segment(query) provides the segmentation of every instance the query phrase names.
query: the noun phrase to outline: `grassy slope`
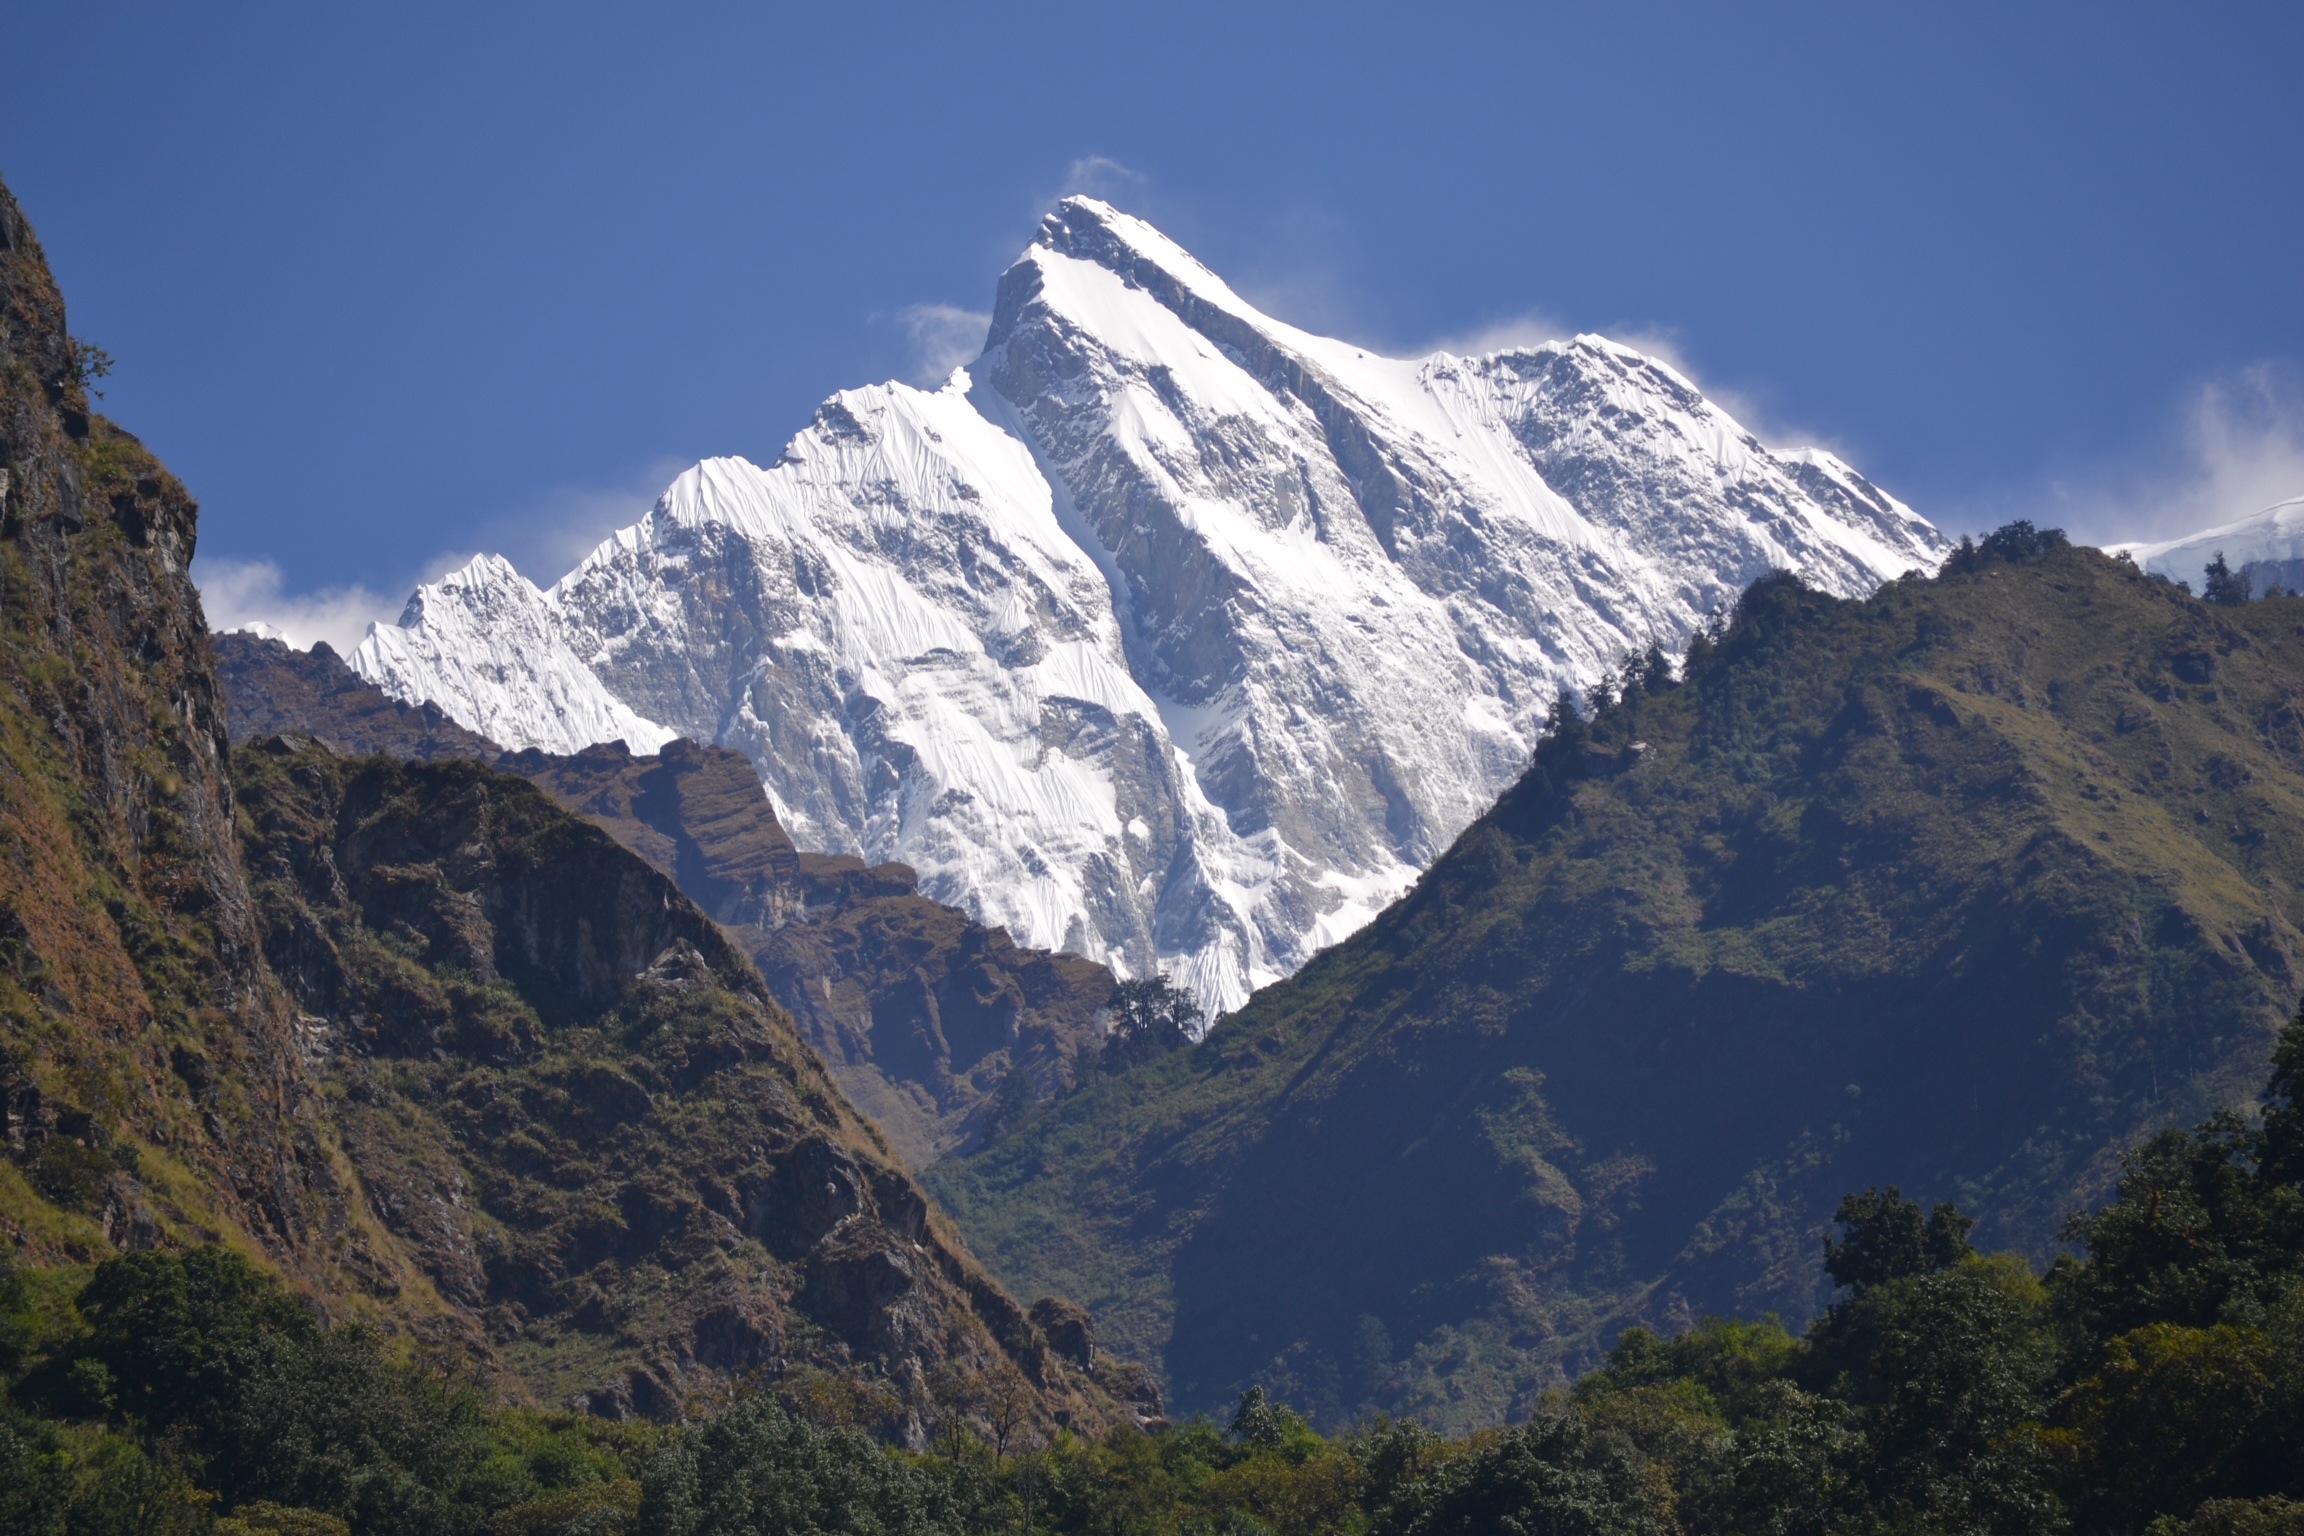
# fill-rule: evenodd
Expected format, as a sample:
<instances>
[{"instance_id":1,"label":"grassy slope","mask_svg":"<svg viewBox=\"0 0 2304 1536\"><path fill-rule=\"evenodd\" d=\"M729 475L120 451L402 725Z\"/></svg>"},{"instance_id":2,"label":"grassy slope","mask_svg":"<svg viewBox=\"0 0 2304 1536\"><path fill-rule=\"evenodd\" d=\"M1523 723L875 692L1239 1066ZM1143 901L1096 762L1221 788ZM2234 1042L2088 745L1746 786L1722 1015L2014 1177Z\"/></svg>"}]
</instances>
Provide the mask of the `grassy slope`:
<instances>
[{"instance_id":1,"label":"grassy slope","mask_svg":"<svg viewBox=\"0 0 2304 1536\"><path fill-rule=\"evenodd\" d=\"M2248 1095L2277 1024L2295 1000L2304 814L2304 601L2215 610L2089 551L1892 586L1857 604L1766 586L1688 684L1626 702L1541 752L1535 771L1378 922L1226 1021L1194 1052L1089 1087L930 1183L995 1270L1019 1290L1070 1295L1092 1307L1119 1348L1165 1362L1182 1406L1213 1403L1255 1377L1333 1418L1377 1406L1462 1424L1506 1417L1617 1322L1711 1310L1809 1312L1818 1298L1817 1235L1839 1191L1885 1180L1982 1211L1979 1243L2043 1250L2068 1209L2104 1189L2110 1151L2142 1131Z\"/></svg>"}]
</instances>

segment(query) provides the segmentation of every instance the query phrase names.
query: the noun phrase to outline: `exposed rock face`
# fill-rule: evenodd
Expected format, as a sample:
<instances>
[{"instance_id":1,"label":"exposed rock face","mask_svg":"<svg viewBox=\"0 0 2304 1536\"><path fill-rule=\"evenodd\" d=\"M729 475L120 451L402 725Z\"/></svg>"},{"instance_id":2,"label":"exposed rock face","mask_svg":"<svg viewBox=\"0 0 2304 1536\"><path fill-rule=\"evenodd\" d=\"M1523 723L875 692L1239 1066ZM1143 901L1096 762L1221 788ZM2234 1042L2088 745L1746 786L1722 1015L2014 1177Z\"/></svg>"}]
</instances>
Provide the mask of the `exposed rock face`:
<instances>
[{"instance_id":1,"label":"exposed rock face","mask_svg":"<svg viewBox=\"0 0 2304 1536\"><path fill-rule=\"evenodd\" d=\"M10 1166L0 1168L0 1238L30 1262L86 1261L113 1248L239 1232L307 1280L334 1289L392 1288L395 1262L367 1239L358 1202L331 1165L321 1108L298 1051L291 1008L263 964L249 892L237 862L224 710L206 659L206 626L187 572L196 537L194 501L134 439L91 412L60 295L15 200L0 187L0 1085Z\"/></svg>"},{"instance_id":2,"label":"exposed rock face","mask_svg":"<svg viewBox=\"0 0 2304 1536\"><path fill-rule=\"evenodd\" d=\"M564 752L617 737L644 751L673 733L743 750L801 843L918 869L923 891L1031 944L1179 977L1213 1009L1234 1006L1379 912L1518 776L1553 698L1652 644L1673 651L1751 579L1782 566L1849 596L1943 554L1936 530L1828 453L1769 451L1665 364L1594 336L1481 358L1386 359L1270 320L1153 228L1090 199L1066 199L1002 280L985 353L939 392L886 385L836 395L772 466L708 459L547 591L492 556L417 592L399 625L377 627L350 663L399 699L429 700L506 746Z\"/></svg>"},{"instance_id":3,"label":"exposed rock face","mask_svg":"<svg viewBox=\"0 0 2304 1536\"><path fill-rule=\"evenodd\" d=\"M675 740L656 757L634 757L615 745L564 757L523 751L499 762L600 825L676 879L743 946L857 1105L881 1127L914 1168L979 1142L988 1129L1073 1082L1099 1049L1113 978L1103 966L1076 956L1029 949L918 892L909 867L795 851L740 753Z\"/></svg>"},{"instance_id":4,"label":"exposed rock face","mask_svg":"<svg viewBox=\"0 0 2304 1536\"><path fill-rule=\"evenodd\" d=\"M1027 1379L1057 1416L1100 1425L1110 1403L1049 1354L1030 1322L930 1219L927 1205L870 1126L855 1114L738 950L665 876L519 779L467 761L427 765L339 757L314 742L272 737L239 751L252 871L268 957L303 1009L308 1055L340 1096L343 1149L389 1225L442 1295L542 1399L662 1415L698 1389L756 1369L870 1367L904 1396L917 1430L956 1383Z\"/></svg>"},{"instance_id":5,"label":"exposed rock face","mask_svg":"<svg viewBox=\"0 0 2304 1536\"><path fill-rule=\"evenodd\" d=\"M1101 1019L1114 983L1105 967L1076 957L1026 949L919 893L910 868L798 851L777 820L748 761L732 750L674 740L657 756L635 756L615 744L565 756L532 751L499 756L494 745L442 719L436 707L399 704L353 674L324 646L302 653L272 639L229 633L214 642L236 741L282 729L302 730L351 751L412 758L481 757L528 779L672 878L751 955L778 1001L793 1015L847 1092L915 1168L978 1142L987 1128L1072 1082L1101 1044Z\"/></svg>"}]
</instances>

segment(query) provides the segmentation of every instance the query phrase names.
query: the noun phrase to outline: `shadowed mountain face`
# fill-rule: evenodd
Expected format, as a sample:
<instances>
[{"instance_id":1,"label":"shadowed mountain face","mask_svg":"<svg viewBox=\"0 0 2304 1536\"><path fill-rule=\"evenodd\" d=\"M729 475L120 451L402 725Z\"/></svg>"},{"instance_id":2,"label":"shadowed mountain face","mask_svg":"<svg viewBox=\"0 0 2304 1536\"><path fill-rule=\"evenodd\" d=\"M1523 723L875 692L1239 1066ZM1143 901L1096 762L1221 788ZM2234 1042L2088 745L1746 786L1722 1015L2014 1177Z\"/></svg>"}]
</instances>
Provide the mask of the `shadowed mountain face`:
<instances>
[{"instance_id":1,"label":"shadowed mountain face","mask_svg":"<svg viewBox=\"0 0 2304 1536\"><path fill-rule=\"evenodd\" d=\"M1088 1086L929 1182L1001 1276L1088 1303L1108 1340L1164 1363L1181 1407L1206 1407L1259 1380L1336 1422L1376 1408L1462 1425L1524 1416L1538 1390L1629 1320L1674 1324L1705 1312L1809 1316L1823 1298L1819 1240L1840 1192L1882 1182L1979 1212L1978 1245L2046 1254L2065 1215L2106 1191L2113 1153L2144 1131L2249 1097L2278 1024L2297 1001L2304 859L2304 599L2215 609L2102 554L2018 540L1935 580L1906 580L1852 603L1773 577L1750 590L1723 640L1696 647L1684 683L1655 677L1547 741L1526 777L1375 924L1227 1019L1195 1050Z\"/></svg>"},{"instance_id":2,"label":"shadowed mountain face","mask_svg":"<svg viewBox=\"0 0 2304 1536\"><path fill-rule=\"evenodd\" d=\"M233 755L191 565L197 512L185 490L132 438L89 412L81 351L28 225L0 188L0 1253L9 1268L86 1265L125 1250L225 1242L281 1271L331 1317L367 1319L471 1365L507 1397L670 1416L690 1391L806 1366L875 1394L901 1433L995 1400L1044 1424L1106 1425L1122 1410L978 1269L713 922L643 861L524 782L473 762L413 767L276 738ZM365 718L435 754L467 746L445 722L411 710Z\"/></svg>"},{"instance_id":3,"label":"shadowed mountain face","mask_svg":"<svg viewBox=\"0 0 2304 1536\"><path fill-rule=\"evenodd\" d=\"M218 680L226 696L232 740L237 744L265 736L301 732L313 734L347 755L386 755L405 760L428 761L462 758L493 760L503 749L452 721L434 704L411 705L387 698L357 677L324 642L302 653L277 640L236 632L213 637L213 653Z\"/></svg>"},{"instance_id":4,"label":"shadowed mountain face","mask_svg":"<svg viewBox=\"0 0 2304 1536\"><path fill-rule=\"evenodd\" d=\"M635 756L616 744L565 756L532 751L506 755L424 706L389 700L322 646L300 653L275 640L233 633L214 642L236 741L278 730L302 730L349 751L424 760L480 756L532 782L674 879L754 960L774 995L826 1059L848 1096L878 1124L912 1167L924 1167L1071 1083L1097 1050L1114 980L1105 967L1078 957L1025 949L955 909L920 896L910 868L796 851L741 753L675 740L654 756Z\"/></svg>"}]
</instances>

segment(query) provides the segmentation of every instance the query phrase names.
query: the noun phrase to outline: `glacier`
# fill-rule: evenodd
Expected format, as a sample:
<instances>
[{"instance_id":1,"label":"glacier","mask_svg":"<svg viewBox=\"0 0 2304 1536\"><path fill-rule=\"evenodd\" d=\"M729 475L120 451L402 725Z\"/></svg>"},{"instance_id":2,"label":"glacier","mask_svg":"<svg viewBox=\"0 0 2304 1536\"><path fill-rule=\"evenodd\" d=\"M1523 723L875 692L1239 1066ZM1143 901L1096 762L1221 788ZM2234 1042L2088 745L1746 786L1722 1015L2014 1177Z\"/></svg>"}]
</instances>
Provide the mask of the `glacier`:
<instances>
[{"instance_id":1,"label":"glacier","mask_svg":"<svg viewBox=\"0 0 2304 1536\"><path fill-rule=\"evenodd\" d=\"M1272 320L1149 224L1090 198L1062 201L1000 283L985 349L938 390L888 383L836 394L770 466L716 457L681 473L641 522L615 533L548 589L491 555L417 591L398 624L374 626L350 665L398 699L428 701L506 746L568 752L616 738L643 752L676 735L742 749L800 846L912 865L924 891L1029 944L1102 958L1124 974L1167 973L1221 1012L1351 932L1388 904L1522 771L1551 704L1653 645L1673 653L1759 574L1783 568L1844 596L1943 558L1936 528L1824 450L1771 451L1664 362L1595 335L1475 357L1392 358Z\"/></svg>"}]
</instances>

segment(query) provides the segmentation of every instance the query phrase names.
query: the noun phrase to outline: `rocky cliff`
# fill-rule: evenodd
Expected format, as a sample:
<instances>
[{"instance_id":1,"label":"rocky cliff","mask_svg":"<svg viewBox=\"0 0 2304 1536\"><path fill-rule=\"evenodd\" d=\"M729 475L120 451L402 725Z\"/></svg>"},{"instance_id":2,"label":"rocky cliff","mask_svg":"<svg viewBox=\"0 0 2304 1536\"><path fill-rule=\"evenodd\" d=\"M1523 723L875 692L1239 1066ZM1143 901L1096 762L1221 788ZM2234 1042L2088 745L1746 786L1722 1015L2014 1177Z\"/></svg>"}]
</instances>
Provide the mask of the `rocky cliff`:
<instances>
[{"instance_id":1,"label":"rocky cliff","mask_svg":"<svg viewBox=\"0 0 2304 1536\"><path fill-rule=\"evenodd\" d=\"M136 440L92 412L84 361L33 233L10 195L0 187L0 1099L8 1154L0 1163L0 1237L29 1263L76 1263L117 1248L218 1237L255 1245L307 1283L342 1296L390 1294L406 1266L370 1226L294 1037L294 1011L263 963L254 908L237 856L224 707L207 663L205 622L187 573L197 534L193 499Z\"/></svg>"},{"instance_id":2,"label":"rocky cliff","mask_svg":"<svg viewBox=\"0 0 2304 1536\"><path fill-rule=\"evenodd\" d=\"M1031 950L920 894L910 868L795 850L746 759L731 750L674 740L657 755L637 756L615 743L567 755L528 751L508 755L426 706L392 700L353 673L323 645L301 652L272 639L230 633L216 638L216 654L235 740L300 729L349 751L413 759L484 758L528 779L670 877L742 946L847 1092L915 1168L980 1142L986 1130L1074 1081L1102 1044L1100 1018L1114 986L1109 970L1078 957Z\"/></svg>"},{"instance_id":3,"label":"rocky cliff","mask_svg":"<svg viewBox=\"0 0 2304 1536\"><path fill-rule=\"evenodd\" d=\"M486 1336L511 1373L539 1396L613 1414L675 1415L688 1394L761 1371L864 1369L918 1443L938 1408L1002 1390L1034 1390L1065 1420L1100 1425L1110 1407L966 1256L722 931L652 867L518 778L471 762L420 764L339 756L309 739L268 738L238 753L248 856L268 959L299 1004L303 1051L330 1092L346 1155L379 1214L446 1304Z\"/></svg>"}]
</instances>

